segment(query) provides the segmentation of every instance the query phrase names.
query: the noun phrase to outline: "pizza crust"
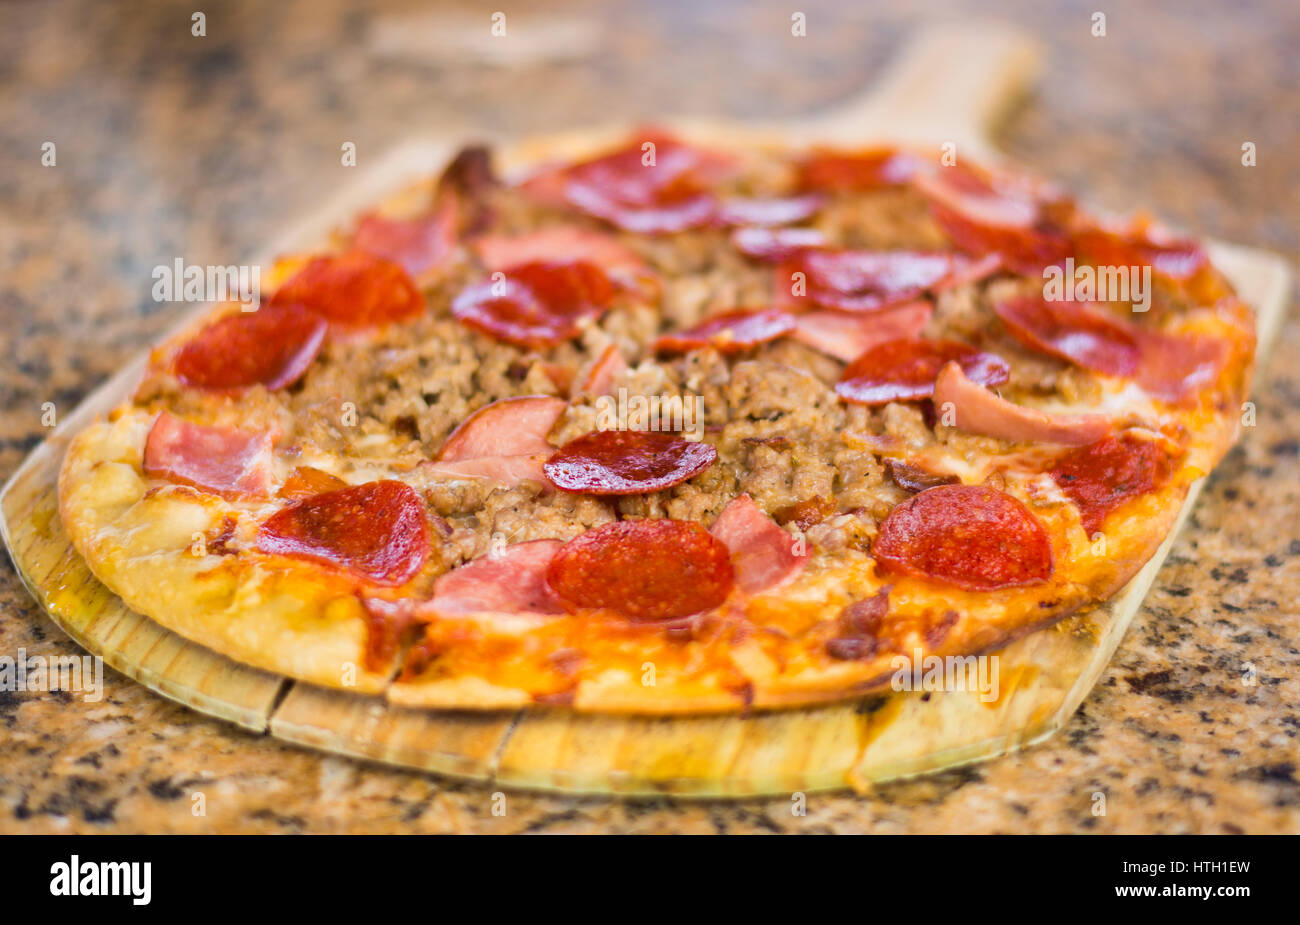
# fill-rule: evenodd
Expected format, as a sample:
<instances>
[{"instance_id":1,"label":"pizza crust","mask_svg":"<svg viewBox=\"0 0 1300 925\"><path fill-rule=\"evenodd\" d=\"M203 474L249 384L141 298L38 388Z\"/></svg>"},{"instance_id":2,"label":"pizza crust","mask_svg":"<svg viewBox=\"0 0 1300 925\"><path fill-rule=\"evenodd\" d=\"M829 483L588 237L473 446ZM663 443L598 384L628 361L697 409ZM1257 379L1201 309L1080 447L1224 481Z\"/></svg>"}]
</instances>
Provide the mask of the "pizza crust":
<instances>
[{"instance_id":1,"label":"pizza crust","mask_svg":"<svg viewBox=\"0 0 1300 925\"><path fill-rule=\"evenodd\" d=\"M360 603L347 585L318 569L301 569L240 556L194 555L196 537L220 532L228 515L248 521L254 513L217 497L178 485L151 490L141 469L144 441L154 416L140 410L125 410L113 422L97 421L72 440L59 476L59 511L71 540L97 578L119 595L127 605L185 638L257 668L330 687L375 693L383 690L396 667L376 672L364 668L366 636Z\"/></svg>"}]
</instances>

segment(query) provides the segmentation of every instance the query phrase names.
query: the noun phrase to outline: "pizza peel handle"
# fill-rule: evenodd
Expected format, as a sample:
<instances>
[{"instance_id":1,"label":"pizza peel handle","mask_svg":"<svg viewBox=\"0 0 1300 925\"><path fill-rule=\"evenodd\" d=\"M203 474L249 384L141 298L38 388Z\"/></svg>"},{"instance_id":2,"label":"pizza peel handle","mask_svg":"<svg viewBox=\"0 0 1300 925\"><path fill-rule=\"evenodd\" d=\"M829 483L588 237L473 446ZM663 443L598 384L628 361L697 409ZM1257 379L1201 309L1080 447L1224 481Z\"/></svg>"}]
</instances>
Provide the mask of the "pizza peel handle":
<instances>
[{"instance_id":1,"label":"pizza peel handle","mask_svg":"<svg viewBox=\"0 0 1300 925\"><path fill-rule=\"evenodd\" d=\"M988 137L1007 110L1028 92L1040 71L1041 55L1038 44L1023 32L1005 25L967 23L924 29L911 39L868 91L793 126L803 140L851 146L877 144L883 140L930 145L951 142L960 154L987 161L998 157Z\"/></svg>"}]
</instances>

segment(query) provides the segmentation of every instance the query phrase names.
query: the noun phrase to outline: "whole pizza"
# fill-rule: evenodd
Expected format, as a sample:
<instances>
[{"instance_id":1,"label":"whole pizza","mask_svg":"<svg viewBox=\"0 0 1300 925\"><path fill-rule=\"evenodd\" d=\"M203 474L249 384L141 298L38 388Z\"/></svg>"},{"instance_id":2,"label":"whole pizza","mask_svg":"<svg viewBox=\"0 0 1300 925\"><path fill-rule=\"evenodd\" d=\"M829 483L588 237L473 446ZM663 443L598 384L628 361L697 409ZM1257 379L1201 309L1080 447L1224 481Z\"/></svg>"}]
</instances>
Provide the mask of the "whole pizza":
<instances>
[{"instance_id":1,"label":"whole pizza","mask_svg":"<svg viewBox=\"0 0 1300 925\"><path fill-rule=\"evenodd\" d=\"M1190 483L1209 472L1235 439L1253 366L1255 320L1198 244L1143 218L1093 218L1059 189L1024 175L903 149L797 150L695 143L645 129L611 148L502 178L487 148L467 148L435 176L341 228L320 252L281 257L257 310L228 304L156 350L132 399L74 437L59 476L61 519L95 575L140 614L237 661L324 686L378 693L404 705L470 709L543 705L592 712L730 712L836 700L887 686L897 656L982 654L1110 597L1149 559L1172 528Z\"/></svg>"}]
</instances>

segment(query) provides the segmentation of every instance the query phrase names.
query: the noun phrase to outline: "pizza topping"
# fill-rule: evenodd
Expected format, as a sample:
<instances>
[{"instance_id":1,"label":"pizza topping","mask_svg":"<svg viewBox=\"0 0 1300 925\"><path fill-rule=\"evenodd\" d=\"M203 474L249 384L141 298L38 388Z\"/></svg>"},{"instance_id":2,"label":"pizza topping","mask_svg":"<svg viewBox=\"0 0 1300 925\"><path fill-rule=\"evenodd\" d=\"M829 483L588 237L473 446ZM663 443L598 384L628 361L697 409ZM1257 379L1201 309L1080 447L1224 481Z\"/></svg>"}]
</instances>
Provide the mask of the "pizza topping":
<instances>
[{"instance_id":1,"label":"pizza topping","mask_svg":"<svg viewBox=\"0 0 1300 925\"><path fill-rule=\"evenodd\" d=\"M1189 334L1174 334L1141 330L1139 337L1142 353L1141 364L1135 377L1140 386L1150 394L1169 402L1182 402L1190 395L1213 384L1218 377L1228 357L1228 346L1223 340Z\"/></svg>"},{"instance_id":2,"label":"pizza topping","mask_svg":"<svg viewBox=\"0 0 1300 925\"><path fill-rule=\"evenodd\" d=\"M539 348L553 346L576 337L581 333L576 317L551 312L528 287L516 280L507 279L499 282L471 285L460 292L451 305L451 313L464 324L502 341L522 347Z\"/></svg>"},{"instance_id":3,"label":"pizza topping","mask_svg":"<svg viewBox=\"0 0 1300 925\"><path fill-rule=\"evenodd\" d=\"M334 324L346 327L365 327L410 320L424 312L426 307L421 292L403 267L392 261L361 250L353 250L341 255L320 256L312 259L273 294L271 305L299 304Z\"/></svg>"},{"instance_id":4,"label":"pizza topping","mask_svg":"<svg viewBox=\"0 0 1300 925\"><path fill-rule=\"evenodd\" d=\"M774 520L782 526L793 523L801 530L805 531L810 527L821 522L837 511L837 505L832 499L814 495L777 510L773 514Z\"/></svg>"},{"instance_id":5,"label":"pizza topping","mask_svg":"<svg viewBox=\"0 0 1300 925\"><path fill-rule=\"evenodd\" d=\"M678 232L714 222L718 203L706 189L733 169L732 159L720 153L687 145L661 133L650 133L648 138L601 157L533 178L524 187L548 202L558 199L627 231L653 234Z\"/></svg>"},{"instance_id":6,"label":"pizza topping","mask_svg":"<svg viewBox=\"0 0 1300 925\"><path fill-rule=\"evenodd\" d=\"M844 362L853 360L872 348L888 341L910 339L918 337L933 313L933 306L928 301L918 300L880 312L863 315L825 310L815 310L797 315L791 337L797 341Z\"/></svg>"},{"instance_id":7,"label":"pizza topping","mask_svg":"<svg viewBox=\"0 0 1300 925\"><path fill-rule=\"evenodd\" d=\"M359 221L353 236L353 247L399 264L410 274L417 276L440 265L452 255L456 246L456 230L457 214L454 206L448 204L431 214L413 218L392 218L373 213L363 216Z\"/></svg>"},{"instance_id":8,"label":"pizza topping","mask_svg":"<svg viewBox=\"0 0 1300 925\"><path fill-rule=\"evenodd\" d=\"M957 362L948 362L941 371L933 387L934 404L940 408L951 407L953 418L949 423L963 431L1015 442L1038 442L1068 445L1083 445L1099 440L1111 430L1112 422L1108 416L1101 414L1058 414L1016 405L1001 398L970 378Z\"/></svg>"},{"instance_id":9,"label":"pizza topping","mask_svg":"<svg viewBox=\"0 0 1300 925\"><path fill-rule=\"evenodd\" d=\"M435 478L458 480L471 479L482 479L511 486L527 481L537 482L549 487L543 467L550 455L550 451L539 454L521 454L498 456L488 456L449 462L428 462L421 465L421 472Z\"/></svg>"},{"instance_id":10,"label":"pizza topping","mask_svg":"<svg viewBox=\"0 0 1300 925\"><path fill-rule=\"evenodd\" d=\"M422 569L430 550L425 504L415 490L401 482L382 479L302 499L270 516L260 527L256 546L262 552L312 560L334 566L372 583L393 586L406 583Z\"/></svg>"},{"instance_id":11,"label":"pizza topping","mask_svg":"<svg viewBox=\"0 0 1300 925\"><path fill-rule=\"evenodd\" d=\"M1188 281L1209 263L1205 250L1198 242L1162 235L1139 223L1131 229L1117 230L1100 227L1091 227L1075 232L1073 238L1077 256L1096 266L1151 266L1153 272L1175 281Z\"/></svg>"},{"instance_id":12,"label":"pizza topping","mask_svg":"<svg viewBox=\"0 0 1300 925\"><path fill-rule=\"evenodd\" d=\"M786 228L742 227L734 230L731 237L732 243L742 254L753 259L768 262L778 262L790 260L804 250L824 247L827 243L824 233L814 228L794 227Z\"/></svg>"},{"instance_id":13,"label":"pizza topping","mask_svg":"<svg viewBox=\"0 0 1300 925\"><path fill-rule=\"evenodd\" d=\"M501 184L493 167L491 152L481 144L463 147L447 166L439 178L434 199L451 213L459 234L470 235L478 233L490 225L492 218L492 207L489 193Z\"/></svg>"},{"instance_id":14,"label":"pizza topping","mask_svg":"<svg viewBox=\"0 0 1300 925\"><path fill-rule=\"evenodd\" d=\"M1049 472L1060 488L1078 507L1084 529L1090 537L1101 528L1107 515L1130 498L1155 490L1167 482L1172 472L1173 461L1169 453L1155 442L1126 434L1118 437L1111 436L1089 445L1080 447L1060 457Z\"/></svg>"},{"instance_id":15,"label":"pizza topping","mask_svg":"<svg viewBox=\"0 0 1300 925\"><path fill-rule=\"evenodd\" d=\"M308 466L297 466L277 492L277 497L295 500L346 487L348 483L334 475L320 469Z\"/></svg>"},{"instance_id":16,"label":"pizza topping","mask_svg":"<svg viewBox=\"0 0 1300 925\"><path fill-rule=\"evenodd\" d=\"M661 336L655 341L655 349L662 352L682 352L710 346L722 353L734 353L749 349L791 333L796 329L796 318L789 313L777 310L733 311L714 316L686 330Z\"/></svg>"},{"instance_id":17,"label":"pizza topping","mask_svg":"<svg viewBox=\"0 0 1300 925\"><path fill-rule=\"evenodd\" d=\"M938 293L979 282L1003 270L1003 260L999 253L991 253L977 258L971 258L958 254L951 255L952 264L949 273L941 280L930 287L931 292Z\"/></svg>"},{"instance_id":18,"label":"pizza topping","mask_svg":"<svg viewBox=\"0 0 1300 925\"><path fill-rule=\"evenodd\" d=\"M853 152L827 151L817 152L800 163L798 169L798 184L801 189L818 190L838 193L866 191L886 187L899 186L908 182L923 162L917 156L886 147Z\"/></svg>"},{"instance_id":19,"label":"pizza topping","mask_svg":"<svg viewBox=\"0 0 1300 925\"><path fill-rule=\"evenodd\" d=\"M716 608L726 599L736 581L728 547L696 522L663 519L616 522L599 526L576 537L559 550L547 568L547 581L569 610L609 610L633 620L659 621L676 619Z\"/></svg>"},{"instance_id":20,"label":"pizza topping","mask_svg":"<svg viewBox=\"0 0 1300 925\"><path fill-rule=\"evenodd\" d=\"M997 302L994 310L1009 332L1028 347L1102 374L1132 378L1152 395L1168 401L1179 401L1188 394L1214 383L1227 356L1222 341L1150 330L1108 315L1084 302L1048 301L1036 296L1023 296Z\"/></svg>"},{"instance_id":21,"label":"pizza topping","mask_svg":"<svg viewBox=\"0 0 1300 925\"><path fill-rule=\"evenodd\" d=\"M300 379L319 352L327 327L324 321L306 309L295 305L279 306L267 305L254 312L232 312L207 325L179 349L174 360L174 372L185 385L210 390L238 389L260 384L271 390L283 388Z\"/></svg>"},{"instance_id":22,"label":"pizza topping","mask_svg":"<svg viewBox=\"0 0 1300 925\"><path fill-rule=\"evenodd\" d=\"M264 497L268 493L273 473L273 433L245 431L232 428L194 424L164 411L156 418L147 436L143 457L143 471L150 476L188 485L232 499Z\"/></svg>"},{"instance_id":23,"label":"pizza topping","mask_svg":"<svg viewBox=\"0 0 1300 925\"><path fill-rule=\"evenodd\" d=\"M880 634L889 610L889 596L893 586L884 586L871 596L851 603L841 611L838 621L838 628L842 635L827 641L826 650L831 657L840 660L856 660L870 657L876 654L881 646Z\"/></svg>"},{"instance_id":24,"label":"pizza topping","mask_svg":"<svg viewBox=\"0 0 1300 925\"><path fill-rule=\"evenodd\" d=\"M915 493L939 486L959 483L960 479L954 474L933 472L921 466L888 457L884 462L887 471L895 483L906 491Z\"/></svg>"},{"instance_id":25,"label":"pizza topping","mask_svg":"<svg viewBox=\"0 0 1300 925\"><path fill-rule=\"evenodd\" d=\"M535 232L511 236L488 235L477 238L473 245L483 263L491 270L500 270L532 263L557 263L581 261L594 265L611 274L634 274L644 269L644 261L637 253L609 234L571 226L551 226Z\"/></svg>"},{"instance_id":26,"label":"pizza topping","mask_svg":"<svg viewBox=\"0 0 1300 925\"><path fill-rule=\"evenodd\" d=\"M545 439L567 406L563 399L542 395L504 398L491 403L470 415L452 432L436 457L439 462L454 462L481 458L543 453L549 455L555 448Z\"/></svg>"},{"instance_id":27,"label":"pizza topping","mask_svg":"<svg viewBox=\"0 0 1300 925\"><path fill-rule=\"evenodd\" d=\"M962 167L946 167L935 171L917 175L912 182L931 202L931 211L939 225L959 248L975 255L999 254L1007 265L1018 272L1036 275L1046 266L1060 262L1070 255L1072 248L1069 236L1049 219L1035 191L983 176Z\"/></svg>"},{"instance_id":28,"label":"pizza topping","mask_svg":"<svg viewBox=\"0 0 1300 925\"><path fill-rule=\"evenodd\" d=\"M610 303L615 293L615 287L607 275L594 264L579 260L568 262L533 262L512 267L503 272L505 278L468 286L452 302L451 313L463 323L505 342L524 347L538 348L552 346L579 336L583 319L598 317Z\"/></svg>"},{"instance_id":29,"label":"pizza topping","mask_svg":"<svg viewBox=\"0 0 1300 925\"><path fill-rule=\"evenodd\" d=\"M614 383L627 374L629 368L617 344L611 343L586 367L580 370L576 377L576 385L570 390L570 394L596 396L611 394Z\"/></svg>"},{"instance_id":30,"label":"pizza topping","mask_svg":"<svg viewBox=\"0 0 1300 925\"><path fill-rule=\"evenodd\" d=\"M365 668L373 672L382 672L388 670L400 651L403 639L409 631L420 624L413 602L408 599L395 601L360 596L366 628Z\"/></svg>"},{"instance_id":31,"label":"pizza topping","mask_svg":"<svg viewBox=\"0 0 1300 925\"><path fill-rule=\"evenodd\" d=\"M1049 301L1038 295L1024 295L996 302L994 311L1007 329L1015 338L1032 349L1052 355L1090 370L1116 376L1130 376L1137 368L1141 358L1141 351L1134 332L1126 325L1082 303L1067 301Z\"/></svg>"},{"instance_id":32,"label":"pizza topping","mask_svg":"<svg viewBox=\"0 0 1300 925\"><path fill-rule=\"evenodd\" d=\"M973 485L950 485L925 490L896 506L881 524L871 550L881 570L912 575L971 590L982 591L1033 584L1049 579L1053 570L1051 544L1045 528L1018 499L989 487Z\"/></svg>"},{"instance_id":33,"label":"pizza topping","mask_svg":"<svg viewBox=\"0 0 1300 925\"><path fill-rule=\"evenodd\" d=\"M565 612L559 600L546 581L547 568L563 544L558 540L544 539L510 545L464 564L441 576L434 585L434 594L426 609L439 616L494 614L526 614L551 615Z\"/></svg>"},{"instance_id":34,"label":"pizza topping","mask_svg":"<svg viewBox=\"0 0 1300 925\"><path fill-rule=\"evenodd\" d=\"M718 456L713 445L703 442L691 442L672 434L646 431L594 431L566 443L545 463L545 471L551 482L563 491L601 495L643 494L668 488L690 479L712 465Z\"/></svg>"},{"instance_id":35,"label":"pizza topping","mask_svg":"<svg viewBox=\"0 0 1300 925\"><path fill-rule=\"evenodd\" d=\"M818 193L786 197L733 197L722 199L717 208L716 220L723 225L770 226L792 224L808 220L816 214L826 199Z\"/></svg>"},{"instance_id":36,"label":"pizza topping","mask_svg":"<svg viewBox=\"0 0 1300 925\"><path fill-rule=\"evenodd\" d=\"M950 255L897 251L808 250L778 268L776 290L784 298L787 291L796 305L805 300L821 307L841 311L872 312L914 300L924 291L944 279L954 267ZM803 274L804 296L796 295L797 273Z\"/></svg>"},{"instance_id":37,"label":"pizza topping","mask_svg":"<svg viewBox=\"0 0 1300 925\"><path fill-rule=\"evenodd\" d=\"M747 594L758 594L789 581L803 569L807 561L806 553L795 554L794 537L779 526L754 503L748 494L743 494L729 501L708 531L729 547L737 586Z\"/></svg>"},{"instance_id":38,"label":"pizza topping","mask_svg":"<svg viewBox=\"0 0 1300 925\"><path fill-rule=\"evenodd\" d=\"M884 342L872 348L848 365L834 389L845 400L855 403L874 405L898 401L914 401L930 397L934 392L936 378L946 364L957 363L972 382L992 386L1008 381L1009 368L1001 358L956 342L916 338Z\"/></svg>"},{"instance_id":39,"label":"pizza topping","mask_svg":"<svg viewBox=\"0 0 1300 925\"><path fill-rule=\"evenodd\" d=\"M646 234L672 234L713 223L716 213L716 201L710 194L699 194L652 205L630 206L618 201L606 191L591 185L575 183L568 188L568 201L594 217L603 219L625 231Z\"/></svg>"}]
</instances>

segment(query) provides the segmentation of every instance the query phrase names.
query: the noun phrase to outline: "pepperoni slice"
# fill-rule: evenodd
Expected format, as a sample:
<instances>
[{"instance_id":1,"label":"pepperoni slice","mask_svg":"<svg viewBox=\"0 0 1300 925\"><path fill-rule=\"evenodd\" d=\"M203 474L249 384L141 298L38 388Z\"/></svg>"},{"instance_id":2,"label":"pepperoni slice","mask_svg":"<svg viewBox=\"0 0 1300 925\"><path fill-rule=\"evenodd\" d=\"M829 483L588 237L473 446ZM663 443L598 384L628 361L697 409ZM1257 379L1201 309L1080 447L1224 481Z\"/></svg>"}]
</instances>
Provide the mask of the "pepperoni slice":
<instances>
[{"instance_id":1,"label":"pepperoni slice","mask_svg":"<svg viewBox=\"0 0 1300 925\"><path fill-rule=\"evenodd\" d=\"M742 227L732 232L732 243L742 254L753 259L768 262L789 261L804 250L824 247L826 243L825 235L819 229L798 227L788 228Z\"/></svg>"},{"instance_id":2,"label":"pepperoni slice","mask_svg":"<svg viewBox=\"0 0 1300 925\"><path fill-rule=\"evenodd\" d=\"M235 312L222 317L202 329L178 351L174 363L175 375L188 386L211 390L233 390L261 384L270 390L284 388L302 377L320 350L327 328L325 321L301 306L268 304L255 312Z\"/></svg>"},{"instance_id":3,"label":"pepperoni slice","mask_svg":"<svg viewBox=\"0 0 1300 925\"><path fill-rule=\"evenodd\" d=\"M1090 537L1101 528L1107 515L1129 499L1161 487L1169 480L1174 464L1168 452L1154 442L1128 435L1108 437L1093 444L1075 449L1059 458L1050 473L1060 488L1079 508L1083 527Z\"/></svg>"},{"instance_id":4,"label":"pepperoni slice","mask_svg":"<svg viewBox=\"0 0 1300 925\"><path fill-rule=\"evenodd\" d=\"M510 268L501 280L470 285L452 301L451 313L464 324L502 341L526 348L540 348L553 346L580 335L582 319L599 316L614 295L615 289L608 277L596 265L583 261L566 263L536 262Z\"/></svg>"},{"instance_id":5,"label":"pepperoni slice","mask_svg":"<svg viewBox=\"0 0 1300 925\"><path fill-rule=\"evenodd\" d=\"M464 324L500 340L520 347L539 348L553 346L578 336L581 330L575 317L555 314L548 309L528 287L515 280L507 279L500 282L471 285L460 292L451 305L451 313Z\"/></svg>"},{"instance_id":6,"label":"pepperoni slice","mask_svg":"<svg viewBox=\"0 0 1300 925\"><path fill-rule=\"evenodd\" d=\"M571 181L605 191L612 201L628 206L651 206L702 191L733 169L732 158L718 152L686 144L660 131L651 128L640 138L634 136L626 146L595 159L567 168L566 172ZM647 144L654 145L652 162Z\"/></svg>"},{"instance_id":7,"label":"pepperoni slice","mask_svg":"<svg viewBox=\"0 0 1300 925\"><path fill-rule=\"evenodd\" d=\"M816 214L825 202L825 197L817 193L797 196L779 197L731 197L721 200L717 208L716 216L718 221L725 225L770 226L791 224L808 220Z\"/></svg>"},{"instance_id":8,"label":"pepperoni slice","mask_svg":"<svg viewBox=\"0 0 1300 925\"><path fill-rule=\"evenodd\" d=\"M896 506L881 524L871 550L883 571L913 575L964 588L980 591L1038 583L1050 577L1053 570L1050 540L1044 527L1019 500L986 486L972 485L948 485L925 490Z\"/></svg>"},{"instance_id":9,"label":"pepperoni slice","mask_svg":"<svg viewBox=\"0 0 1300 925\"><path fill-rule=\"evenodd\" d=\"M609 305L617 291L617 287L599 266L586 260L556 261L536 261L512 266L503 271L508 277L524 284L554 313L575 315L596 314Z\"/></svg>"},{"instance_id":10,"label":"pepperoni slice","mask_svg":"<svg viewBox=\"0 0 1300 925\"><path fill-rule=\"evenodd\" d=\"M729 547L695 522L663 519L615 522L591 529L567 543L553 558L547 570L547 581L568 610L600 609L613 611L633 620L657 621L674 619L713 609L725 601L735 582Z\"/></svg>"},{"instance_id":11,"label":"pepperoni slice","mask_svg":"<svg viewBox=\"0 0 1300 925\"><path fill-rule=\"evenodd\" d=\"M873 405L897 401L913 401L931 397L938 374L948 362L957 362L969 380L987 386L996 386L1009 380L1009 368L1004 360L993 354L985 353L958 342L917 338L885 342L869 350L846 367L835 389L840 396L850 402Z\"/></svg>"},{"instance_id":12,"label":"pepperoni slice","mask_svg":"<svg viewBox=\"0 0 1300 925\"><path fill-rule=\"evenodd\" d=\"M1005 228L981 224L956 211L932 203L931 212L948 237L958 248L975 255L998 254L1008 268L1018 273L1034 276L1041 274L1044 267L1061 263L1070 255L1071 247L1068 237L1062 232L1051 227Z\"/></svg>"},{"instance_id":13,"label":"pepperoni slice","mask_svg":"<svg viewBox=\"0 0 1300 925\"><path fill-rule=\"evenodd\" d=\"M558 198L577 208L625 230L642 233L672 233L713 223L717 218L718 201L706 191L710 184L731 171L733 160L719 153L687 145L660 132L649 132L644 140L636 140L619 150L587 162L567 167L549 176L535 177L526 186L549 201ZM646 141L654 144L653 162L644 146Z\"/></svg>"},{"instance_id":14,"label":"pepperoni slice","mask_svg":"<svg viewBox=\"0 0 1300 925\"><path fill-rule=\"evenodd\" d=\"M340 255L315 257L275 292L271 300L274 305L299 304L335 324L347 327L366 327L413 319L425 311L425 302L419 289L402 266L382 257L358 249Z\"/></svg>"},{"instance_id":15,"label":"pepperoni slice","mask_svg":"<svg viewBox=\"0 0 1300 925\"><path fill-rule=\"evenodd\" d=\"M1154 272L1178 282L1189 280L1208 264L1208 256L1200 244L1189 239L1160 238L1152 234L1149 229L1137 228L1125 231L1114 231L1097 227L1075 232L1073 239L1077 254L1095 266L1151 266Z\"/></svg>"},{"instance_id":16,"label":"pepperoni slice","mask_svg":"<svg viewBox=\"0 0 1300 925\"><path fill-rule=\"evenodd\" d=\"M905 184L916 172L922 162L916 156L890 148L877 148L854 152L824 151L815 153L800 164L798 170L798 184L801 189L834 192L859 192Z\"/></svg>"},{"instance_id":17,"label":"pepperoni slice","mask_svg":"<svg viewBox=\"0 0 1300 925\"><path fill-rule=\"evenodd\" d=\"M803 272L806 279L806 298L821 307L842 311L872 312L913 300L924 291L943 280L952 270L953 262L948 254L895 251L885 252L845 250L809 250L801 253L791 262L778 270L778 291L784 291L794 272Z\"/></svg>"},{"instance_id":18,"label":"pepperoni slice","mask_svg":"<svg viewBox=\"0 0 1300 925\"><path fill-rule=\"evenodd\" d=\"M1045 266L1061 262L1073 251L1069 236L1051 220L1044 207L1043 199L1051 196L1051 192L1006 176L996 178L959 167L950 167L917 176L912 182L930 201L932 215L947 235L960 249L976 255L999 253L1007 266L1019 273L1038 274Z\"/></svg>"},{"instance_id":19,"label":"pepperoni slice","mask_svg":"<svg viewBox=\"0 0 1300 925\"><path fill-rule=\"evenodd\" d=\"M995 303L994 311L1007 329L1016 339L1032 349L1052 355L1090 370L1117 376L1130 376L1138 368L1141 352L1137 340L1127 326L1097 311L1087 309L1081 302L1048 301L1037 295L1023 295Z\"/></svg>"},{"instance_id":20,"label":"pepperoni slice","mask_svg":"<svg viewBox=\"0 0 1300 925\"><path fill-rule=\"evenodd\" d=\"M371 583L393 586L406 583L421 570L430 552L425 506L418 493L406 484L388 479L349 487L300 500L270 516L260 527L256 546L262 552L300 558L332 565Z\"/></svg>"},{"instance_id":21,"label":"pepperoni slice","mask_svg":"<svg viewBox=\"0 0 1300 925\"><path fill-rule=\"evenodd\" d=\"M656 350L666 352L683 352L710 346L722 353L740 352L789 334L795 330L797 323L795 315L779 310L735 311L717 315L683 331L661 336L655 342Z\"/></svg>"},{"instance_id":22,"label":"pepperoni slice","mask_svg":"<svg viewBox=\"0 0 1300 925\"><path fill-rule=\"evenodd\" d=\"M646 431L594 431L568 442L552 455L545 465L546 474L555 485L563 491L601 495L645 494L671 487L687 480L711 466L717 458L717 450L709 443L688 441L672 434Z\"/></svg>"},{"instance_id":23,"label":"pepperoni slice","mask_svg":"<svg viewBox=\"0 0 1300 925\"><path fill-rule=\"evenodd\" d=\"M623 203L602 188L581 182L571 182L566 191L570 202L592 216L605 220L625 231L644 234L671 234L710 224L715 221L717 214L717 200L710 194L698 194L647 205L630 206Z\"/></svg>"}]
</instances>

